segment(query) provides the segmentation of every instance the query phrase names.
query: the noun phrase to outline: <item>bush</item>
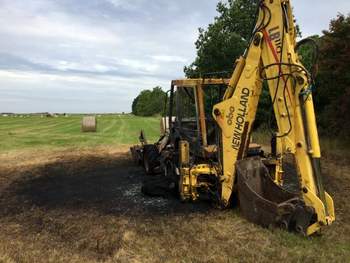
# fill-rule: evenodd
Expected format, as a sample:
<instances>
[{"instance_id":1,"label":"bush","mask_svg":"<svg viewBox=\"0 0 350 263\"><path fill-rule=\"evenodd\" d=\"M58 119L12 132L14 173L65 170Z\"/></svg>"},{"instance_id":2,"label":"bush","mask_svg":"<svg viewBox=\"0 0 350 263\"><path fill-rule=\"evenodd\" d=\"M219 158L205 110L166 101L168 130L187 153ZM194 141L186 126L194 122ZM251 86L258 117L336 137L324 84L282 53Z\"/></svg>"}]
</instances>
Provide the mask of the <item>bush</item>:
<instances>
[{"instance_id":1,"label":"bush","mask_svg":"<svg viewBox=\"0 0 350 263\"><path fill-rule=\"evenodd\" d=\"M132 112L134 115L141 116L152 116L157 114L161 114L163 112L166 95L166 93L160 88L162 87L156 87L152 89L154 90L143 90L134 100L132 106Z\"/></svg>"}]
</instances>

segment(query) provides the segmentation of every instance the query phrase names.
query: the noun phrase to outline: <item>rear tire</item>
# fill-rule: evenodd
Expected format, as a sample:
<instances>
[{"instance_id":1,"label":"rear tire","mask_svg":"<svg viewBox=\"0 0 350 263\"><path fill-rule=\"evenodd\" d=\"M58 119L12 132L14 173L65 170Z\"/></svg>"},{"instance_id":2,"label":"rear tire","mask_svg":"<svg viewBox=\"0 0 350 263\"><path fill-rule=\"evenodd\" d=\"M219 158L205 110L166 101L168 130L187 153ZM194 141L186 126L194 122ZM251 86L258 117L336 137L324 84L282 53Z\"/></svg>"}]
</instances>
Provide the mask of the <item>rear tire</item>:
<instances>
[{"instance_id":1,"label":"rear tire","mask_svg":"<svg viewBox=\"0 0 350 263\"><path fill-rule=\"evenodd\" d=\"M151 145L145 145L143 149L143 164L146 174L154 174L154 167L155 169L158 165L159 167L159 155L158 148L156 147L157 146L153 144Z\"/></svg>"}]
</instances>

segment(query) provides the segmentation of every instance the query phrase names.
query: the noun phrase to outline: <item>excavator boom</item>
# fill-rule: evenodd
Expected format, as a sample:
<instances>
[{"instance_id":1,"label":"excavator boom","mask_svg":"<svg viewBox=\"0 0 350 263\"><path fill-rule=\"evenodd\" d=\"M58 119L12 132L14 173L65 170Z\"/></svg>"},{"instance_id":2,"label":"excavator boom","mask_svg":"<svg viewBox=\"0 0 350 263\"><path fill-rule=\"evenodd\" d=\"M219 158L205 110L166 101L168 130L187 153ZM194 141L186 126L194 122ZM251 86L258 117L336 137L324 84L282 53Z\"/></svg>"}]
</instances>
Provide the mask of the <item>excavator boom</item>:
<instances>
[{"instance_id":1,"label":"excavator boom","mask_svg":"<svg viewBox=\"0 0 350 263\"><path fill-rule=\"evenodd\" d=\"M312 214L304 232L308 235L318 231L321 226L330 224L334 219L334 208L332 199L323 187L320 169L320 149L311 89L313 83L312 77L301 63L296 52L296 29L293 18L290 0L276 0L272 1L259 1L259 14L250 44L244 56L239 59L224 98L222 102L214 106L213 115L222 132L223 169L221 198L224 206L228 205L232 194L236 190L240 191L241 184L235 184L237 180L236 175L251 169L251 165L243 164L244 170L237 174L236 167L245 158L249 143L251 130L255 117L264 80L268 85L278 129L275 138L277 144L276 155L282 157L287 154L294 156L297 173L300 184L300 193L292 198L300 198L307 213ZM276 165L276 175L283 173L281 165ZM282 185L282 179L280 178L275 181ZM253 207L245 210L251 211ZM250 182L247 177L245 182ZM256 192L251 189L252 193Z\"/></svg>"}]
</instances>

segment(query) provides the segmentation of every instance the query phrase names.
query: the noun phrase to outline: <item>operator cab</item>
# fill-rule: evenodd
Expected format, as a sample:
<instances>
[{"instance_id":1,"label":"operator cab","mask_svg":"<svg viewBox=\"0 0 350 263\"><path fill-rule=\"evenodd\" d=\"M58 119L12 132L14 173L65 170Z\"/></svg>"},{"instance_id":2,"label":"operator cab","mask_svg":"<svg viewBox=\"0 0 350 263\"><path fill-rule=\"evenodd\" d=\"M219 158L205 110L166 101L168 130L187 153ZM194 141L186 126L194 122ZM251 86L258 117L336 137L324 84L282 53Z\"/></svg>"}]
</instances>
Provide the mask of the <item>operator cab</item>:
<instances>
[{"instance_id":1,"label":"operator cab","mask_svg":"<svg viewBox=\"0 0 350 263\"><path fill-rule=\"evenodd\" d=\"M217 148L221 141L221 133L212 115L212 110L215 104L221 101L225 91L228 87L229 79L189 79L185 80L173 80L170 92L170 102L166 104L166 111L167 115L166 119L170 119L175 120L168 124L170 126L169 133L170 139L175 148L178 146L180 140L184 140L190 143L190 153L192 157L201 158L209 158L213 161L218 161L220 158ZM248 151L248 156L252 156L261 154L261 146L256 144L251 144Z\"/></svg>"},{"instance_id":2,"label":"operator cab","mask_svg":"<svg viewBox=\"0 0 350 263\"><path fill-rule=\"evenodd\" d=\"M175 120L172 124L170 134L170 138L176 148L181 139L189 142L191 151L191 156L199 158L203 158L209 155L215 160L217 160L217 144L220 139L217 125L213 119L211 111L214 105L220 101L228 85L229 79L192 79L188 80L176 80L172 81L172 88L170 94L170 101L169 108L167 112L168 116L175 116Z\"/></svg>"}]
</instances>

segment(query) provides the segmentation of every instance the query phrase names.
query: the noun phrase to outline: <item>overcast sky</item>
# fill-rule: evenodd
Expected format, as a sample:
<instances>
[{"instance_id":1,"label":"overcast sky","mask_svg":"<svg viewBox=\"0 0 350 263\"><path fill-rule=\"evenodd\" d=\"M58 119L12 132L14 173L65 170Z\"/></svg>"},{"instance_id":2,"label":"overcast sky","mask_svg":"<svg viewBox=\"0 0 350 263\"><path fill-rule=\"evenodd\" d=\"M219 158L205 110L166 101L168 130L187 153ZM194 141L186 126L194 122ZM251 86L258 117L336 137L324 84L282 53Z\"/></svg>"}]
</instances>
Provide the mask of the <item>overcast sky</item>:
<instances>
[{"instance_id":1,"label":"overcast sky","mask_svg":"<svg viewBox=\"0 0 350 263\"><path fill-rule=\"evenodd\" d=\"M213 20L216 15L215 6L219 0L35 0L0 0L0 112L113 112L130 111L131 102L140 90L160 86L167 90L171 79L183 78L183 66L191 63L195 56L194 43L198 35L198 27L204 27ZM350 12L350 0L325 1L293 0L295 14L304 36L319 34L328 27L330 19L336 17L338 12L346 14Z\"/></svg>"}]
</instances>

